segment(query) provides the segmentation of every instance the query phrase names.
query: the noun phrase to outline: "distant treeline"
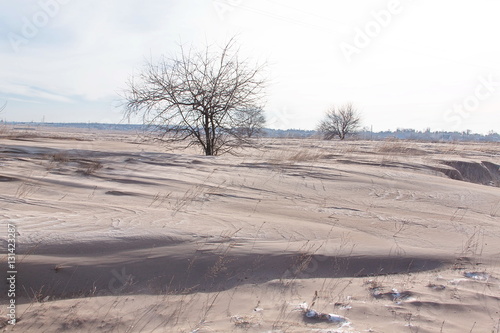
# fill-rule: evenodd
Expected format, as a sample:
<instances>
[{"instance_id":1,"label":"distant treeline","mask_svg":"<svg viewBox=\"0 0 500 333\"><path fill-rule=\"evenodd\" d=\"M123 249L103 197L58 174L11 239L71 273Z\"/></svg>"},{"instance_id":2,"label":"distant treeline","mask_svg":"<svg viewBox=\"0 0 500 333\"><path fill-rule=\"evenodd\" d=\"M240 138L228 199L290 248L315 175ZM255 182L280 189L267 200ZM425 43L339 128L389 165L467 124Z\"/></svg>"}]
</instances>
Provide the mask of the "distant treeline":
<instances>
[{"instance_id":1,"label":"distant treeline","mask_svg":"<svg viewBox=\"0 0 500 333\"><path fill-rule=\"evenodd\" d=\"M423 131L417 131L413 129L398 129L395 131L372 132L365 130L359 132L355 135L361 139L383 140L388 139L412 140L427 141L469 141L486 142L484 141L493 142L500 142L500 134L491 131L487 135L472 133L471 131L459 132L434 131L429 130Z\"/></svg>"},{"instance_id":2,"label":"distant treeline","mask_svg":"<svg viewBox=\"0 0 500 333\"><path fill-rule=\"evenodd\" d=\"M488 142L500 142L500 134L492 131L486 135L474 133L470 131L460 132L432 131L431 130L419 131L412 129L398 129L395 131L388 131L374 132L364 129L350 136L349 139L376 140L396 139L403 140L436 141L465 141ZM34 128L42 126L47 127L74 128L101 130L134 131L143 131L147 129L147 126L136 124L115 124L93 123L46 123L24 122L6 122L6 124L25 129L30 128ZM313 130L289 129L285 130L277 129L269 129L267 128L263 130L262 136L272 138L308 138L318 136L317 132Z\"/></svg>"}]
</instances>

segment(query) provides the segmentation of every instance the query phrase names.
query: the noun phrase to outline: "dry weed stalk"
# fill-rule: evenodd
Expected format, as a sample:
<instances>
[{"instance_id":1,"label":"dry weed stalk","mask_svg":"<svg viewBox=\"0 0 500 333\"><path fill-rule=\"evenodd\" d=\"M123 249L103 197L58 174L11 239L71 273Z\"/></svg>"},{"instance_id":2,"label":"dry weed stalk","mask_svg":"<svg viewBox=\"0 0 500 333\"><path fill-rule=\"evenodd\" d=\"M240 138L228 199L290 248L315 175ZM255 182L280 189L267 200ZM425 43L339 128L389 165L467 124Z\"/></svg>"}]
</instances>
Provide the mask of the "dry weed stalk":
<instances>
[{"instance_id":1,"label":"dry weed stalk","mask_svg":"<svg viewBox=\"0 0 500 333\"><path fill-rule=\"evenodd\" d=\"M148 207L152 207L154 204L156 209L157 208L158 208L164 204L168 199L172 193L173 192L166 193L168 194L163 194L160 192L158 192L154 197L151 203L150 203Z\"/></svg>"},{"instance_id":2,"label":"dry weed stalk","mask_svg":"<svg viewBox=\"0 0 500 333\"><path fill-rule=\"evenodd\" d=\"M484 242L485 232L483 228L475 226L473 230L470 234L466 233L466 239L462 246L461 256L469 255L474 257L478 256L481 257L484 249Z\"/></svg>"},{"instance_id":3,"label":"dry weed stalk","mask_svg":"<svg viewBox=\"0 0 500 333\"><path fill-rule=\"evenodd\" d=\"M26 182L23 182L18 188L16 192L16 198L21 199L25 199L37 192L40 188L40 186L38 185Z\"/></svg>"},{"instance_id":4,"label":"dry weed stalk","mask_svg":"<svg viewBox=\"0 0 500 333\"><path fill-rule=\"evenodd\" d=\"M184 193L182 197L178 198L174 203L170 205L170 209L174 212L172 212L172 216L174 216L180 211L188 206L194 201L202 195L206 190L206 188L202 185L196 185L191 188L190 188Z\"/></svg>"}]
</instances>

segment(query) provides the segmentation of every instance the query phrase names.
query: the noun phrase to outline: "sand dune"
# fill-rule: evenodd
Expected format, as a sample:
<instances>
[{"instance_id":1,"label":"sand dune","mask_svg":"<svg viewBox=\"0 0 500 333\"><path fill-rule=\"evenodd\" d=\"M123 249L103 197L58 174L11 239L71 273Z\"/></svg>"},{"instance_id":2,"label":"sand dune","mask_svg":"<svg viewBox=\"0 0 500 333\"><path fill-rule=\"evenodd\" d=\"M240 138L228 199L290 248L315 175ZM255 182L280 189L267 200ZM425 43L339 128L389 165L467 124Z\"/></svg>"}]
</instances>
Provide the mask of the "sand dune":
<instances>
[{"instance_id":1,"label":"sand dune","mask_svg":"<svg viewBox=\"0 0 500 333\"><path fill-rule=\"evenodd\" d=\"M459 143L373 142L366 141L336 142L289 139L259 139L257 148L243 147L236 156L205 157L192 150L169 149L147 142L136 142L136 136L127 133L47 132L42 136L0 138L0 201L2 226L14 222L18 232L18 325L3 328L9 332L437 332L498 332L500 328L500 148L498 144ZM342 316L347 321L335 322L307 317L305 309ZM1 285L1 318L7 315L6 285ZM7 239L2 237L2 248L6 249Z\"/></svg>"}]
</instances>

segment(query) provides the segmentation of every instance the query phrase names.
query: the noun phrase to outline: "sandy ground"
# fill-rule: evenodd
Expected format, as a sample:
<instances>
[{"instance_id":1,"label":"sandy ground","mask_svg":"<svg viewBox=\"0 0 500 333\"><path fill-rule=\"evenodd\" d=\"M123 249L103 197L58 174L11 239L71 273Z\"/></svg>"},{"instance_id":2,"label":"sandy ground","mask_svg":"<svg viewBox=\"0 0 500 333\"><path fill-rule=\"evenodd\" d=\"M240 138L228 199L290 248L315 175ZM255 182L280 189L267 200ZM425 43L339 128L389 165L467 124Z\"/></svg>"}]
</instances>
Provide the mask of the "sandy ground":
<instances>
[{"instance_id":1,"label":"sandy ground","mask_svg":"<svg viewBox=\"0 0 500 333\"><path fill-rule=\"evenodd\" d=\"M0 325L5 332L412 332L500 332L500 144L459 143L373 142L366 141L330 142L308 139L259 139L257 148L242 147L236 156L204 157L193 151L169 150L156 144L138 141L133 133L94 132L82 130L38 130L34 133L14 133L0 139L0 170L1 270L5 280L7 268L7 224L17 225L17 325ZM7 319L7 282L0 286L0 317Z\"/></svg>"}]
</instances>

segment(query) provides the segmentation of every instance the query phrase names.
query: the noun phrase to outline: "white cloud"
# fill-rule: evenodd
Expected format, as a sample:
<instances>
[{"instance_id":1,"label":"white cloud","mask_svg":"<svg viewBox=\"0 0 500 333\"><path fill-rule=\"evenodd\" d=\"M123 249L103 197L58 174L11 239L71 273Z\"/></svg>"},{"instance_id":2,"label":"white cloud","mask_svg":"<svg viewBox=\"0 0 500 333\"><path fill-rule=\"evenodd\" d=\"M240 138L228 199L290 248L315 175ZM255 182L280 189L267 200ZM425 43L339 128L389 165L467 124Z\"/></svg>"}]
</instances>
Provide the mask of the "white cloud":
<instances>
[{"instance_id":1,"label":"white cloud","mask_svg":"<svg viewBox=\"0 0 500 333\"><path fill-rule=\"evenodd\" d=\"M57 102L71 102L71 99L63 96L24 85L18 84L10 84L0 83L0 90L3 94L19 96L28 97L28 100L41 100ZM19 101L21 100L25 101L27 99L23 99L15 98Z\"/></svg>"}]
</instances>

